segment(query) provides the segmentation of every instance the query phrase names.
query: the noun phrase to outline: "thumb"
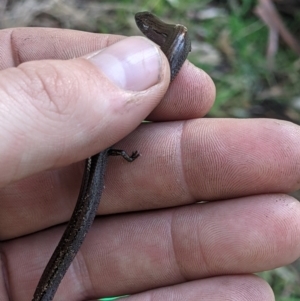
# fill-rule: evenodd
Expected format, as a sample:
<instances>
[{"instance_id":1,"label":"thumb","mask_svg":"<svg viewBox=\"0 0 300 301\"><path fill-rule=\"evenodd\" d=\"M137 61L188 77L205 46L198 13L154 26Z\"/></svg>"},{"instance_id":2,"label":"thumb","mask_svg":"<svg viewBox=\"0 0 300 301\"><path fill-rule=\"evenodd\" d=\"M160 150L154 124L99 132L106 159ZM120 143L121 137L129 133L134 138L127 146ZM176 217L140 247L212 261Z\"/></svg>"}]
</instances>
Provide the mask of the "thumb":
<instances>
[{"instance_id":1,"label":"thumb","mask_svg":"<svg viewBox=\"0 0 300 301\"><path fill-rule=\"evenodd\" d=\"M0 135L1 139L0 156L1 171L0 180L0 186L47 169L63 166L86 158L116 143L136 128L158 103L164 94L169 84L169 66L167 60L158 47L146 38L138 37L132 37L123 40L105 49L82 58L67 61L53 60L35 61L24 63L15 68L6 69L0 72L0 126Z\"/></svg>"}]
</instances>

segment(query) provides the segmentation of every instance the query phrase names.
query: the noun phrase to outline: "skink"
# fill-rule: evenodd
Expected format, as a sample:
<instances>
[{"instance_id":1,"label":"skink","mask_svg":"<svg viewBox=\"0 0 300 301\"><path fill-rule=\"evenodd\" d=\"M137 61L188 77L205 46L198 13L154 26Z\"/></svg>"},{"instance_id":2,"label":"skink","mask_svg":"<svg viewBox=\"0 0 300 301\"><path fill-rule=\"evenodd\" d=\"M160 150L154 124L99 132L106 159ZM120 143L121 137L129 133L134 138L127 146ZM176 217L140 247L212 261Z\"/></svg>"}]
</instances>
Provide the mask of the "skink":
<instances>
[{"instance_id":1,"label":"skink","mask_svg":"<svg viewBox=\"0 0 300 301\"><path fill-rule=\"evenodd\" d=\"M72 261L76 255L82 243L94 220L104 187L104 176L109 155L120 155L131 163L140 155L134 151L130 157L123 151L109 148L87 159L80 191L76 205L71 218L63 235L45 269L38 284L35 292L32 301L52 301L61 281ZM187 28L179 24L174 25L165 23L149 12L140 12L135 15L136 24L145 36L159 45L169 61L171 72L171 81L175 78L181 67L186 59L188 54L191 50L191 43L187 32Z\"/></svg>"}]
</instances>

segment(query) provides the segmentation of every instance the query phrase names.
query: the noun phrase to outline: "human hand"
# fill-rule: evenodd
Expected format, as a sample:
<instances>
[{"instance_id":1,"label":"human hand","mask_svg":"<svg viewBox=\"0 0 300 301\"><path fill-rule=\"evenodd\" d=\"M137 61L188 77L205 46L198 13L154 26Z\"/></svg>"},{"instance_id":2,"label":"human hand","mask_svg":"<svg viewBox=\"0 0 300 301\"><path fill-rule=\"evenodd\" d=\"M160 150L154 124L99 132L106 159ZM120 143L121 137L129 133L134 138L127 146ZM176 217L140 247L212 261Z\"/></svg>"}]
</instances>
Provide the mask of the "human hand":
<instances>
[{"instance_id":1,"label":"human hand","mask_svg":"<svg viewBox=\"0 0 300 301\"><path fill-rule=\"evenodd\" d=\"M106 187L98 211L102 216L97 219L56 294L55 300L84 300L107 295L136 294L127 300L166 300L174 298L189 300L222 300L226 299L273 300L273 295L268 285L251 273L276 267L290 262L298 257L299 250L297 239L299 235L298 202L279 192L286 192L299 188L297 171L299 130L297 126L282 121L259 120L193 119L203 117L211 107L214 97L214 87L208 76L187 62L157 108L149 116L155 123L142 125L116 146L129 151L138 150L142 156L132 164L125 163L119 158L110 158L106 178ZM0 32L2 50L0 81L2 112L2 125L1 176L1 247L3 262L1 300L30 300L39 277L65 227L58 225L68 220L74 207L81 181L83 164L77 162L112 145L134 129L158 103L169 84L168 62L161 56L161 67L152 63L155 78L134 76L131 90L151 88L141 92L122 91L85 59L57 61L86 55L122 39L121 37L48 29L15 29L10 41L8 30ZM6 69L26 61L32 61L16 68ZM196 204L200 200L217 202ZM115 45L124 52L124 44ZM56 61L36 61L42 59L56 59ZM101 68L107 68L102 60Z\"/></svg>"}]
</instances>

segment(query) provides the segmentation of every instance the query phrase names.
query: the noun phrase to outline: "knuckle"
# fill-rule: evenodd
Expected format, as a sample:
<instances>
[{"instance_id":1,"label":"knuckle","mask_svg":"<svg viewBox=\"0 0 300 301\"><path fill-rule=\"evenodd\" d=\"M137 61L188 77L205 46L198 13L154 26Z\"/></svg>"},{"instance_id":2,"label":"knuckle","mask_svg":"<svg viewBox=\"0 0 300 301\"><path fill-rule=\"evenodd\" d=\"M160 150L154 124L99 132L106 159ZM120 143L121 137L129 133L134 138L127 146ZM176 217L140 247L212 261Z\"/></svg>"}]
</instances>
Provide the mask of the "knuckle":
<instances>
[{"instance_id":1,"label":"knuckle","mask_svg":"<svg viewBox=\"0 0 300 301\"><path fill-rule=\"evenodd\" d=\"M79 90L77 78L76 76L67 70L62 70L62 67L52 62L42 62L33 68L29 65L23 64L19 66L19 70L21 70L22 76L22 80L19 85L19 88L24 96L22 100L27 99L27 101L45 117L52 119L63 114L64 115L70 113L70 109L72 108L72 100L76 100L76 95L79 95Z\"/></svg>"}]
</instances>

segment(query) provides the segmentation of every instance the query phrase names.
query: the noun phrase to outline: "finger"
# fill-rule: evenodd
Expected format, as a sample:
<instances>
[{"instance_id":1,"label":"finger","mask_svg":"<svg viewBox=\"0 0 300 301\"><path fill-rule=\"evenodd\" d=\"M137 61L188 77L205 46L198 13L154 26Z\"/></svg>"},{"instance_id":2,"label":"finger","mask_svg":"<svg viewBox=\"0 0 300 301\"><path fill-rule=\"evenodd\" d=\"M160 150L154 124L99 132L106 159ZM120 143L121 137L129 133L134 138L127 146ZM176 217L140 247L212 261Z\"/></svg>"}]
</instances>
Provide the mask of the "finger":
<instances>
[{"instance_id":1,"label":"finger","mask_svg":"<svg viewBox=\"0 0 300 301\"><path fill-rule=\"evenodd\" d=\"M157 107L150 114L147 119L154 121L165 121L184 120L202 117L206 115L213 105L215 98L215 86L209 75L202 70L197 68L189 62L186 61L176 78L171 84L164 97Z\"/></svg>"},{"instance_id":2,"label":"finger","mask_svg":"<svg viewBox=\"0 0 300 301\"><path fill-rule=\"evenodd\" d=\"M145 125L141 126L133 133L115 147L128 150L138 150L142 156L132 164L125 163L119 158L110 158L105 179L105 188L98 211L101 214L108 214L180 206L202 200L206 201L269 193L290 192L299 188L299 170L295 162L299 162L300 136L299 127L288 122L263 119L258 120L202 119L193 121ZM74 165L65 169L48 172L4 188L0 192L1 207L0 216L0 237L7 238L22 235L68 221L75 205L82 175L79 166ZM20 222L15 224L16 217Z\"/></svg>"},{"instance_id":3,"label":"finger","mask_svg":"<svg viewBox=\"0 0 300 301\"><path fill-rule=\"evenodd\" d=\"M115 35L89 33L78 31L62 29L46 28L15 28L15 29L0 30L0 42L2 46L2 60L0 56L0 70L3 69L17 66L22 63L36 60L53 59L66 60L83 56L89 53L103 49L125 38L124 37ZM209 110L213 104L215 97L215 88L211 79L208 75L191 64L185 63L182 69L172 84L168 92L163 99L160 106L149 116L149 120L179 120L195 118L204 116Z\"/></svg>"},{"instance_id":4,"label":"finger","mask_svg":"<svg viewBox=\"0 0 300 301\"><path fill-rule=\"evenodd\" d=\"M116 146L127 149L137 148L142 156L133 164L120 164L120 160L111 160L106 176L106 187L99 210L101 214L144 210L178 206L193 203L197 201L210 201L266 193L288 193L299 189L300 170L295 162L300 162L300 127L289 122L267 119L251 119L245 120L223 119L199 119L183 122L177 122L166 124L154 124L141 126L123 143Z\"/></svg>"},{"instance_id":5,"label":"finger","mask_svg":"<svg viewBox=\"0 0 300 301\"><path fill-rule=\"evenodd\" d=\"M62 283L57 294L63 299L73 299L74 294L82 299L99 296L131 294L206 278L226 275L247 274L275 268L292 262L299 256L300 248L298 241L300 225L300 203L287 195L263 195L226 201L193 205L158 211L103 217L96 220L83 245ZM30 295L44 267L63 231L63 227L57 227L53 229L10 241L2 244L2 253L6 260L6 267L9 275L7 287L13 287L17 294L14 299L19 300ZM78 283L75 289L74 283Z\"/></svg>"},{"instance_id":6,"label":"finger","mask_svg":"<svg viewBox=\"0 0 300 301\"><path fill-rule=\"evenodd\" d=\"M169 79L169 66L167 61L155 44L144 38L130 38L85 58L64 61L47 60L24 63L15 68L4 69L0 74L0 90L2 110L0 116L0 121L2 125L0 135L5 144L1 145L0 151L1 165L0 185L4 185L30 175L37 172L70 164L88 157L112 145L137 127L141 122L157 104L168 87ZM136 60L127 60L134 55Z\"/></svg>"},{"instance_id":7,"label":"finger","mask_svg":"<svg viewBox=\"0 0 300 301\"><path fill-rule=\"evenodd\" d=\"M0 30L1 51L2 55L0 59L0 70L12 67L15 67L25 62L40 60L52 60L56 59L61 60L67 60L80 57L107 47L125 38L124 36L105 34L98 34L66 29L48 28L12 28L8 29Z\"/></svg>"},{"instance_id":8,"label":"finger","mask_svg":"<svg viewBox=\"0 0 300 301\"><path fill-rule=\"evenodd\" d=\"M237 276L227 276L210 278L199 281L193 281L182 284L152 290L130 296L125 300L132 301L162 300L166 301L177 300L196 301L200 300L211 301L237 300L250 301L273 301L275 300L273 292L268 283L254 275L239 275Z\"/></svg>"}]
</instances>

